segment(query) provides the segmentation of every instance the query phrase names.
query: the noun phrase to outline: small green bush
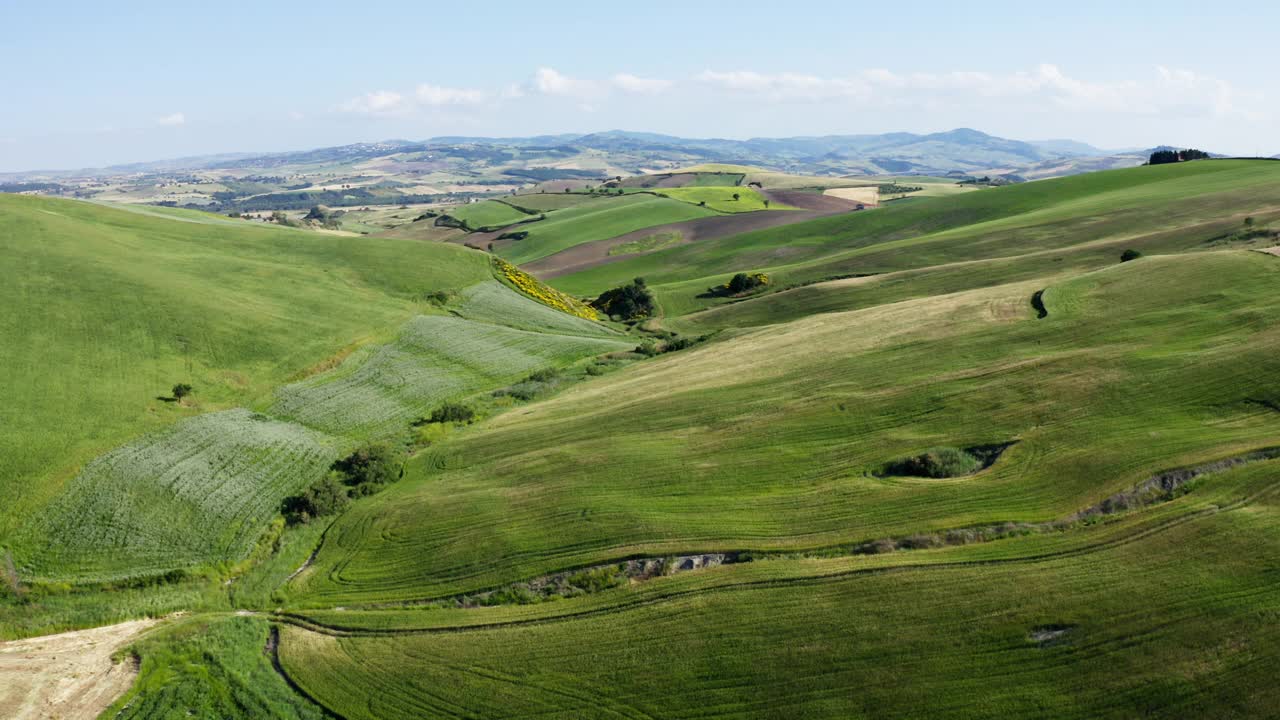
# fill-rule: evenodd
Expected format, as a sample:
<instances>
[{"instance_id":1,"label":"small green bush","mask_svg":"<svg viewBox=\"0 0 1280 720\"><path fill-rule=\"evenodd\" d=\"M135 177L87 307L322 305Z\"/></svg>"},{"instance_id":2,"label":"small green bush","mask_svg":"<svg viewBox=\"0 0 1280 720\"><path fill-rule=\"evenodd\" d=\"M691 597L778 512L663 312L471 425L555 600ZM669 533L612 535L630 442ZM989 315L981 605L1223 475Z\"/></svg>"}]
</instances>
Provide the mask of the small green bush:
<instances>
[{"instance_id":1,"label":"small green bush","mask_svg":"<svg viewBox=\"0 0 1280 720\"><path fill-rule=\"evenodd\" d=\"M470 407L459 403L447 402L434 410L427 422L432 423L452 423L463 424L472 422L475 417L475 411Z\"/></svg>"},{"instance_id":2,"label":"small green bush","mask_svg":"<svg viewBox=\"0 0 1280 720\"><path fill-rule=\"evenodd\" d=\"M900 460L889 465L886 469L889 474L918 477L939 478L947 478L963 476L978 471L982 466L982 462L970 453L954 447L936 447L928 450L921 454Z\"/></svg>"},{"instance_id":3,"label":"small green bush","mask_svg":"<svg viewBox=\"0 0 1280 720\"><path fill-rule=\"evenodd\" d=\"M1120 257L1121 262L1126 262L1140 258L1143 254L1139 251L1131 248L1125 250Z\"/></svg>"}]
</instances>

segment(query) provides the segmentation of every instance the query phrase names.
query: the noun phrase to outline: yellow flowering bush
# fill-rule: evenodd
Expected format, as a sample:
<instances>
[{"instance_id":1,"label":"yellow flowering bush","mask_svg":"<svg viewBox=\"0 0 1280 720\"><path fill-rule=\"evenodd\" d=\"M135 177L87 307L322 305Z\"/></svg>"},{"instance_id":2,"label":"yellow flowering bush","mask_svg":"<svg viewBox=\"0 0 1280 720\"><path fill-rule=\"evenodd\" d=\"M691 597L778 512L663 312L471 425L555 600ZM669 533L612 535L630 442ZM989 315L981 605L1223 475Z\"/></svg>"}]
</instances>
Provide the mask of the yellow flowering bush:
<instances>
[{"instance_id":1,"label":"yellow flowering bush","mask_svg":"<svg viewBox=\"0 0 1280 720\"><path fill-rule=\"evenodd\" d=\"M569 295L546 285L514 265L498 257L492 257L499 278L520 292L533 299L550 307L575 316L594 321L599 320L599 315L592 307Z\"/></svg>"}]
</instances>

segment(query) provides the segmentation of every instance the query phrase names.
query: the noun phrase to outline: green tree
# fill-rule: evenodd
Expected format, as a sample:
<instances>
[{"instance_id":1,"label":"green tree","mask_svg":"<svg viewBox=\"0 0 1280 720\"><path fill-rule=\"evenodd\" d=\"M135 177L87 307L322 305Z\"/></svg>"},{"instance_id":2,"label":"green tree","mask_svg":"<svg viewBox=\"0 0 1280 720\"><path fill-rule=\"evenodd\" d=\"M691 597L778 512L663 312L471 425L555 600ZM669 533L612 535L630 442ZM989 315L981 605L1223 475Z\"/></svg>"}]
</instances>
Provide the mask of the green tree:
<instances>
[{"instance_id":1,"label":"green tree","mask_svg":"<svg viewBox=\"0 0 1280 720\"><path fill-rule=\"evenodd\" d=\"M1140 258L1143 254L1139 251L1131 248L1124 251L1121 256L1121 262L1126 262Z\"/></svg>"},{"instance_id":2,"label":"green tree","mask_svg":"<svg viewBox=\"0 0 1280 720\"><path fill-rule=\"evenodd\" d=\"M172 386L171 393L176 400L180 401L194 392L193 388L190 384L184 383L179 383Z\"/></svg>"},{"instance_id":3,"label":"green tree","mask_svg":"<svg viewBox=\"0 0 1280 720\"><path fill-rule=\"evenodd\" d=\"M282 511L289 523L294 524L306 523L315 518L341 513L350 503L349 492L336 480L328 475L315 483L300 495L288 497L283 501Z\"/></svg>"},{"instance_id":4,"label":"green tree","mask_svg":"<svg viewBox=\"0 0 1280 720\"><path fill-rule=\"evenodd\" d=\"M388 443L371 443L361 447L346 457L334 462L330 468L340 474L345 484L354 488L358 494L367 495L377 491L384 485L397 480L402 472L401 454Z\"/></svg>"}]
</instances>

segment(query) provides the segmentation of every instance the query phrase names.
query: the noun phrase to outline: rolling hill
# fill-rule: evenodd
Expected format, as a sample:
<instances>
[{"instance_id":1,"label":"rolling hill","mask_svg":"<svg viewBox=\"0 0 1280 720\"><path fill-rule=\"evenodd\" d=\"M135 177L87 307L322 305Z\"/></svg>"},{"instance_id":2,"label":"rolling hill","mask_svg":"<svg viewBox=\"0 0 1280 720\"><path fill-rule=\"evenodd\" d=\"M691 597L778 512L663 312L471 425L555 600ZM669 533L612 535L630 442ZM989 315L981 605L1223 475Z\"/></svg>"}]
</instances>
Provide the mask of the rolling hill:
<instances>
[{"instance_id":1,"label":"rolling hill","mask_svg":"<svg viewBox=\"0 0 1280 720\"><path fill-rule=\"evenodd\" d=\"M490 237L496 256L452 242L326 235L239 223L193 212L146 214L63 200L0 196L0 228L6 317L7 416L5 490L19 500L0 515L0 550L14 565L0 586L0 637L18 637L184 611L132 645L139 678L107 715L384 718L479 717L1268 717L1280 698L1269 669L1279 658L1280 484L1280 294L1280 226L1280 163L1211 160L1116 170L888 202L873 211L772 209L725 215L698 196L748 184L664 188L516 195L505 201L541 214L522 239ZM325 476L334 460L371 441L404 451L398 478L319 522L286 523L280 500ZM1007 159L1072 147L989 141L963 132L838 140L860 152L931 153L974 142ZM596 321L567 295L593 297L641 275L660 310L636 322ZM667 139L607 132L582 141L616 152ZM826 203L819 187L766 184L760 196ZM765 285L729 296L724 283L737 272L762 273ZM816 138L772 146L772 152L816 152L837 140ZM782 217L793 221L712 232L704 224ZM189 403L156 399L181 380L198 388ZM426 416L459 403L475 416L452 422ZM586 247L598 256L577 265L554 258ZM736 167L683 168L670 176L739 172ZM545 272L548 286L509 265Z\"/></svg>"}]
</instances>

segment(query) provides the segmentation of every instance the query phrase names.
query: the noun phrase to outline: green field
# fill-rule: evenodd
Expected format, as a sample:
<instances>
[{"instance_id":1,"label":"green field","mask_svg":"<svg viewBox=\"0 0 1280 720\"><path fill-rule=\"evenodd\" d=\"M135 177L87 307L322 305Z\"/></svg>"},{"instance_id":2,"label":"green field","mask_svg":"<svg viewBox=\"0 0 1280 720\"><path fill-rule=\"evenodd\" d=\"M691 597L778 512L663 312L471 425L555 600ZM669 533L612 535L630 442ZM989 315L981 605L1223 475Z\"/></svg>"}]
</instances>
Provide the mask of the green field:
<instances>
[{"instance_id":1,"label":"green field","mask_svg":"<svg viewBox=\"0 0 1280 720\"><path fill-rule=\"evenodd\" d=\"M640 275L663 287L661 297L668 314L682 314L724 301L697 297L714 279L723 282L731 272L751 270L769 271L775 289L849 275L941 268L951 263L1025 257L1042 251L1046 268L1057 262L1056 257L1109 245L1104 257L1115 257L1126 247L1185 250L1208 247L1207 241L1238 225L1248 213L1266 213L1280 197L1280 167L1270 163L1222 161L1184 168L1139 168L1006 187L995 193L984 192L916 200L868 212L854 213L672 248L553 279L555 287L577 294L592 294ZM973 283L994 283L1004 275L969 273ZM921 295L933 289L923 285Z\"/></svg>"},{"instance_id":2,"label":"green field","mask_svg":"<svg viewBox=\"0 0 1280 720\"><path fill-rule=\"evenodd\" d=\"M499 228L530 219L530 215L504 202L497 200L485 200L480 202L457 206L444 210L446 214L464 223L472 230L478 230L487 228L494 229Z\"/></svg>"},{"instance_id":3,"label":"green field","mask_svg":"<svg viewBox=\"0 0 1280 720\"><path fill-rule=\"evenodd\" d=\"M504 201L519 207L540 212L549 212L583 205L609 201L607 197L585 193L528 193L505 198Z\"/></svg>"},{"instance_id":4,"label":"green field","mask_svg":"<svg viewBox=\"0 0 1280 720\"><path fill-rule=\"evenodd\" d=\"M742 187L714 187L693 186L684 188L664 189L656 191L668 197L697 205L703 203L709 208L725 213L749 212L770 209L791 209L787 206L774 203L767 208L765 198L754 189Z\"/></svg>"},{"instance_id":5,"label":"green field","mask_svg":"<svg viewBox=\"0 0 1280 720\"><path fill-rule=\"evenodd\" d=\"M501 256L516 264L526 263L586 242L611 238L639 229L715 215L714 210L675 200L646 194L629 194L612 198L605 198L550 214L546 220L521 226L521 230L528 231L528 237L498 251Z\"/></svg>"},{"instance_id":6,"label":"green field","mask_svg":"<svg viewBox=\"0 0 1280 720\"><path fill-rule=\"evenodd\" d=\"M15 307L0 354L14 415L35 426L1 436L14 505L0 538L17 569L0 584L0 638L186 610L134 645L140 676L107 716L422 718L426 717L1093 718L1271 717L1280 697L1270 672L1280 655L1280 323L1280 258L1256 250L1280 244L1280 162L1201 161L1107 172L931 197L729 237L679 244L659 232L621 247L617 261L554 279L556 287L584 297L644 276L662 310L640 326L594 322L556 311L496 280L487 254L445 243L312 235L291 230L131 213L80 203L0 197L0 248L19 261L0 293ZM565 203L548 193L547 217L497 253L522 263L589 241L719 212L684 200L637 193ZM323 475L332 459L370 438L412 447L400 479L321 523L286 527L279 502ZM410 423L448 400L474 405L477 422L410 432ZM746 270L770 276L757 294L732 297L707 290ZM199 389L186 405L156 398L186 378ZM689 197L746 188L681 187Z\"/></svg>"}]
</instances>

